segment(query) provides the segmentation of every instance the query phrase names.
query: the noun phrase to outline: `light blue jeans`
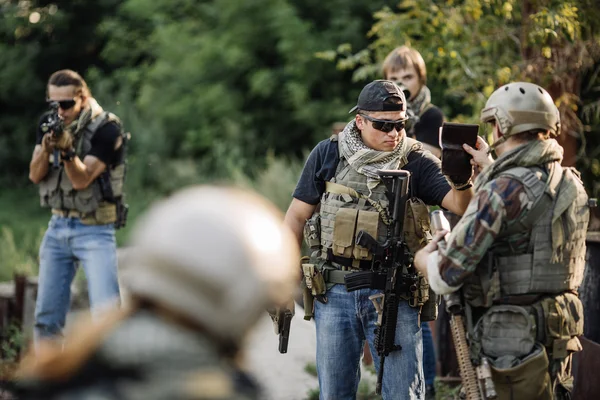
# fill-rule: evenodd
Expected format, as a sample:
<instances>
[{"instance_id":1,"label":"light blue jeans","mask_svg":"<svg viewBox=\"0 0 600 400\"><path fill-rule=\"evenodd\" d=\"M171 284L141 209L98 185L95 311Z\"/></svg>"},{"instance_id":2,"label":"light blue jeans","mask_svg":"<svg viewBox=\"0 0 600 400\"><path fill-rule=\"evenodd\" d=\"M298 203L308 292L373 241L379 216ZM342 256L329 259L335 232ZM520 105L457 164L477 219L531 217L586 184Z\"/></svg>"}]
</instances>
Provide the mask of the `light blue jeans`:
<instances>
[{"instance_id":1,"label":"light blue jeans","mask_svg":"<svg viewBox=\"0 0 600 400\"><path fill-rule=\"evenodd\" d=\"M78 218L66 218L53 215L49 223L40 248L40 263L37 299L36 303L34 336L35 340L60 336L64 327L67 313L70 307L70 286L76 273L76 261L80 261L87 278L90 303L93 312L117 305L120 299L117 275L117 264L115 230L113 224L101 225L83 225Z\"/></svg>"},{"instance_id":2,"label":"light blue jeans","mask_svg":"<svg viewBox=\"0 0 600 400\"><path fill-rule=\"evenodd\" d=\"M373 303L368 299L371 295L380 293L380 290L363 289L348 293L344 285L337 284L327 291L327 304L315 301L315 317L317 341L317 353L316 357L321 400L355 400L360 377L360 360L365 340L367 340L370 348L375 349L374 342L377 314ZM403 346L401 350L393 352L385 358L382 391L383 398L387 400L424 399L422 331L418 320L418 310L409 306L406 301L400 301L398 315L395 344ZM378 373L380 358L373 349L372 353L375 367Z\"/></svg>"}]
</instances>

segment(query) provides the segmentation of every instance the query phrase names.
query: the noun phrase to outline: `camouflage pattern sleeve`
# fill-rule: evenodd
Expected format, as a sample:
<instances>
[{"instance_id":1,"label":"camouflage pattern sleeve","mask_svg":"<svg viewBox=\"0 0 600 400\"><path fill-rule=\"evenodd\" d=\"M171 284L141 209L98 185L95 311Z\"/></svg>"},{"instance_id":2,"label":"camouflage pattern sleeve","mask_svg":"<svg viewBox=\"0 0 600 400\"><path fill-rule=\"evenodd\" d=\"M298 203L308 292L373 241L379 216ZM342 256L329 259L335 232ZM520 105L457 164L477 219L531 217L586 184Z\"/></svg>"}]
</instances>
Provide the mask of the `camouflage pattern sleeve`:
<instances>
[{"instance_id":1,"label":"camouflage pattern sleeve","mask_svg":"<svg viewBox=\"0 0 600 400\"><path fill-rule=\"evenodd\" d=\"M493 244L498 234L508 226L521 219L526 212L529 201L525 188L519 181L505 177L500 177L489 182L475 194L462 218L451 232L446 248L440 250L439 267L440 275L444 282L450 286L460 286L467 277L475 271L476 267ZM520 247L527 244L527 240L523 240L523 236L529 236L524 232L515 244Z\"/></svg>"}]
</instances>

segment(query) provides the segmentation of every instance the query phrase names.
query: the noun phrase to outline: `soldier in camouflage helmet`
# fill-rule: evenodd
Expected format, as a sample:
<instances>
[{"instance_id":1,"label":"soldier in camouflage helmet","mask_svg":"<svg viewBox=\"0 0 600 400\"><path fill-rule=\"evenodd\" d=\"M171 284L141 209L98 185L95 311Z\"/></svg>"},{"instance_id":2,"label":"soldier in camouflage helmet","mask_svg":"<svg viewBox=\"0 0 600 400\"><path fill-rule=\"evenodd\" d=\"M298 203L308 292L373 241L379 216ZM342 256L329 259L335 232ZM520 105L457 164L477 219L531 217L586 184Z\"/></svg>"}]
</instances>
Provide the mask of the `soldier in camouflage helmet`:
<instances>
[{"instance_id":1,"label":"soldier in camouflage helmet","mask_svg":"<svg viewBox=\"0 0 600 400\"><path fill-rule=\"evenodd\" d=\"M260 398L256 385L238 366L243 339L267 307L280 305L288 300L299 279L297 265L300 250L275 207L257 195L236 189L206 186L186 189L152 207L136 224L129 254L125 257L123 282L131 296L128 306L111 314L98 326L82 325L73 329L64 351L41 346L34 359L25 362L19 374L22 399L202 399L251 399Z\"/></svg>"},{"instance_id":2,"label":"soldier in camouflage helmet","mask_svg":"<svg viewBox=\"0 0 600 400\"><path fill-rule=\"evenodd\" d=\"M484 356L491 361L493 379L500 399L567 399L572 389L571 354L582 349L577 336L583 334L583 309L576 291L582 281L585 259L585 241L589 215L588 198L576 169L561 167L563 151L554 138L560 133L560 119L558 110L548 92L533 83L515 82L501 87L492 94L481 114L482 121L493 125L494 148L498 157L494 162L485 152L464 147L481 171L475 182L476 193L462 219L436 250L439 235L416 255L415 264L429 279L431 287L438 293L447 294L461 289L473 319L470 347L474 357Z\"/></svg>"}]
</instances>

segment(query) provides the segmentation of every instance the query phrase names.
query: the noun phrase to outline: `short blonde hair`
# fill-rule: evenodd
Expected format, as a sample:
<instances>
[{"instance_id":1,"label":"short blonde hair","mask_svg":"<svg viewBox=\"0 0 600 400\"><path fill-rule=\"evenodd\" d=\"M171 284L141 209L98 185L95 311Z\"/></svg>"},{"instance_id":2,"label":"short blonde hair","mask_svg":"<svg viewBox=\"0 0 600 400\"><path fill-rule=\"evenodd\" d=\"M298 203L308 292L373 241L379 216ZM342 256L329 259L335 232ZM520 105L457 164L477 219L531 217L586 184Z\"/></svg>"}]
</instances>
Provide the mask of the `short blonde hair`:
<instances>
[{"instance_id":1,"label":"short blonde hair","mask_svg":"<svg viewBox=\"0 0 600 400\"><path fill-rule=\"evenodd\" d=\"M421 84L425 85L427 77L426 68L424 60L420 53L416 50L408 46L401 46L396 48L386 56L382 66L382 70L384 78L387 79L388 75L397 70L407 68L411 66L415 68Z\"/></svg>"}]
</instances>

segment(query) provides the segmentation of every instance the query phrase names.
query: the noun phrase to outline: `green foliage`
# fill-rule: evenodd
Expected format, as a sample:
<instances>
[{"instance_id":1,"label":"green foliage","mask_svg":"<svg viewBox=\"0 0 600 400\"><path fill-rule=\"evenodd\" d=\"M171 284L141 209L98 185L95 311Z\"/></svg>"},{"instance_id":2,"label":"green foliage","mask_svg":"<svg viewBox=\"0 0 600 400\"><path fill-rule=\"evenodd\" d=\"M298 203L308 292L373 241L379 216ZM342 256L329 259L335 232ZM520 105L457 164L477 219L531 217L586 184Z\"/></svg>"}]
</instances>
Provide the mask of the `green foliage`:
<instances>
[{"instance_id":1,"label":"green foliage","mask_svg":"<svg viewBox=\"0 0 600 400\"><path fill-rule=\"evenodd\" d=\"M588 187L597 192L598 153L600 146L597 139L599 130L596 117L598 110L597 95L598 79L597 68L600 57L600 11L591 0L521 0L402 0L396 9L384 8L376 14L377 21L368 34L375 39L368 47L355 53L340 45L335 52L324 53L328 59L335 59L340 69L355 69L353 78L357 81L381 76L381 62L391 49L404 44L411 45L421 52L428 68L428 85L431 89L434 103L441 106L450 120L478 123L479 112L494 89L506 83L517 80L533 81L548 89L560 110L563 136L559 141L573 147L572 137L580 137L585 145L578 161ZM596 97L590 95L595 91Z\"/></svg>"},{"instance_id":2,"label":"green foliage","mask_svg":"<svg viewBox=\"0 0 600 400\"><path fill-rule=\"evenodd\" d=\"M19 357L26 343L23 333L17 323L13 322L8 325L0 334L1 344L1 357L4 362L15 362L19 361Z\"/></svg>"},{"instance_id":3,"label":"green foliage","mask_svg":"<svg viewBox=\"0 0 600 400\"><path fill-rule=\"evenodd\" d=\"M38 269L37 256L37 251L43 237L43 230L40 230L37 237L32 236L27 236L24 241L17 246L13 233L8 227L2 227L0 231L0 254L2 254L2 264L11 268L1 268L0 281L6 281L12 279L13 273L20 273L28 276L35 275Z\"/></svg>"},{"instance_id":4,"label":"green foliage","mask_svg":"<svg viewBox=\"0 0 600 400\"><path fill-rule=\"evenodd\" d=\"M138 95L132 99L141 111L146 123L168 133L164 137L162 155L169 157L190 157L201 161L200 169L224 169L218 175L227 177L231 165L249 172L265 163L264 154L271 148L275 154L301 155L302 149L313 145L333 121L343 117L349 103L349 77L336 71L333 65L315 57L315 53L335 44L341 32L353 43L363 46L367 43L363 35L371 20L370 13L384 3L353 7L369 13L336 12L342 8L340 0L328 3L310 1L299 5L283 0L261 0L243 3L231 0L221 0L198 3L184 0L169 1L127 0L119 8L115 17L104 21L100 30L110 37L102 56L119 70L115 74ZM363 33L347 29L362 25ZM128 45L136 48L130 52L123 51Z\"/></svg>"},{"instance_id":5,"label":"green foliage","mask_svg":"<svg viewBox=\"0 0 600 400\"><path fill-rule=\"evenodd\" d=\"M317 371L316 364L314 363L309 363L305 365L304 370L306 373L314 377L317 377Z\"/></svg>"}]
</instances>

